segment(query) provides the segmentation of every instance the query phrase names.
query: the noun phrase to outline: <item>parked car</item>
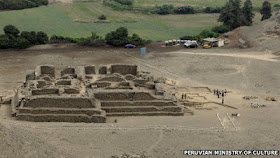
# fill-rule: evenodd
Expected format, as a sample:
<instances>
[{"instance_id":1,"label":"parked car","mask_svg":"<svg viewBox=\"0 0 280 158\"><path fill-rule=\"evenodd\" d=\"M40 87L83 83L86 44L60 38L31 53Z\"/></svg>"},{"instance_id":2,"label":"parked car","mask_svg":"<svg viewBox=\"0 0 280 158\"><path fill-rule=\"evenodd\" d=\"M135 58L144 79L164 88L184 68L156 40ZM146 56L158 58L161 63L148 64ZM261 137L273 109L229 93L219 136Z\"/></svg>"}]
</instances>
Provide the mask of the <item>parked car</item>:
<instances>
[{"instance_id":1,"label":"parked car","mask_svg":"<svg viewBox=\"0 0 280 158\"><path fill-rule=\"evenodd\" d=\"M204 44L203 47L204 49L208 49L212 47L212 46L208 44Z\"/></svg>"},{"instance_id":2,"label":"parked car","mask_svg":"<svg viewBox=\"0 0 280 158\"><path fill-rule=\"evenodd\" d=\"M124 48L136 48L136 45L130 44L126 44Z\"/></svg>"},{"instance_id":3,"label":"parked car","mask_svg":"<svg viewBox=\"0 0 280 158\"><path fill-rule=\"evenodd\" d=\"M198 46L197 41L193 40L187 40L184 45L186 48L197 48Z\"/></svg>"}]
</instances>

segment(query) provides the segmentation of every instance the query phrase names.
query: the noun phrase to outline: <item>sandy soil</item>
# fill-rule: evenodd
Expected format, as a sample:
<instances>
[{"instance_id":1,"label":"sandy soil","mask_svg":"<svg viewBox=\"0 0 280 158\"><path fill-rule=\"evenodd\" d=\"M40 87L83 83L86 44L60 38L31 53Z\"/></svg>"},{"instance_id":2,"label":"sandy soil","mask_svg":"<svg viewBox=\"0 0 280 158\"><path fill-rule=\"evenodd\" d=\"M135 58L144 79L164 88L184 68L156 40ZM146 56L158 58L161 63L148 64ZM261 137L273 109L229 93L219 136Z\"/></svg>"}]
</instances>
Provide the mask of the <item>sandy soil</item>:
<instances>
[{"instance_id":1,"label":"sandy soil","mask_svg":"<svg viewBox=\"0 0 280 158\"><path fill-rule=\"evenodd\" d=\"M188 115L181 117L118 117L118 123L95 124L75 123L35 123L16 120L9 115L10 106L2 105L0 109L0 138L1 158L12 157L61 157L104 158L125 153L137 154L146 153L152 157L172 158L183 157L182 150L217 149L247 149L280 150L280 131L279 114L280 110L279 101L275 102L265 101L265 97L273 95L280 97L280 60L270 52L258 52L234 49L213 49L209 50L191 49L183 49L179 47L164 49L151 45L148 49L148 54L140 56L138 50L117 49L113 50L110 48L102 49L82 48L37 50L15 51L1 51L0 56L0 95L7 95L25 79L26 72L34 69L36 65L47 64L54 65L59 69L66 66L123 63L137 64L144 71L149 71L158 76L163 76L177 81L179 87L194 86L224 89L231 91L225 98L226 103L239 109L233 109L218 105L209 104L205 107L212 107L212 110L194 110L194 115ZM251 102L263 103L267 107L257 108L251 108ZM254 100L245 100L241 98L247 95L259 97ZM206 94L209 99L220 102L214 95ZM240 117L231 116L232 113L240 113Z\"/></svg>"}]
</instances>

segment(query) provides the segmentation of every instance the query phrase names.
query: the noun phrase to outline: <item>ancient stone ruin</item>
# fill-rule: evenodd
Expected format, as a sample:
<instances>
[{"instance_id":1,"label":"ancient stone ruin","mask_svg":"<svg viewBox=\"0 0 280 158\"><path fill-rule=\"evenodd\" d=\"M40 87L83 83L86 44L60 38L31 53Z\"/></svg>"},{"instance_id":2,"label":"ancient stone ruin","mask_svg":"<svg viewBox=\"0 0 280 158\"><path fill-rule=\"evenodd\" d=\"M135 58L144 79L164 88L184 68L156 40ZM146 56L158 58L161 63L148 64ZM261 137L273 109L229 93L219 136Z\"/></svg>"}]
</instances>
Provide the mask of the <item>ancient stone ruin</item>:
<instances>
[{"instance_id":1,"label":"ancient stone ruin","mask_svg":"<svg viewBox=\"0 0 280 158\"><path fill-rule=\"evenodd\" d=\"M162 88L162 83L157 83L152 75L146 72L137 72L137 65L122 65L100 66L97 67L93 65L89 66L67 67L60 72L59 77L56 77L55 67L43 65L45 66L39 66L32 72L26 75L26 80L23 85L19 89L15 91L15 95L12 100L13 114L20 120L43 122L85 122L106 123L106 117L113 116L158 116L163 115L180 116L184 115L183 111L181 106L177 104L176 98Z\"/></svg>"}]
</instances>

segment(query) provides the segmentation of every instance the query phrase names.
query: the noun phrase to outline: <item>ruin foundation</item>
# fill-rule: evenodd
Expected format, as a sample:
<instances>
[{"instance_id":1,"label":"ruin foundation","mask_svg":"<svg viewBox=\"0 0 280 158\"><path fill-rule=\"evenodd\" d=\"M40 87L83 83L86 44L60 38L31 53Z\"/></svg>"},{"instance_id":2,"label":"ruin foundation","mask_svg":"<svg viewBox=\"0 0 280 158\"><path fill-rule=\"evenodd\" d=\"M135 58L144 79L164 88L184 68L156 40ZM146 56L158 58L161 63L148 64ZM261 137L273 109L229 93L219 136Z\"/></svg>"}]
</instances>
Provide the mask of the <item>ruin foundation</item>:
<instances>
[{"instance_id":1,"label":"ruin foundation","mask_svg":"<svg viewBox=\"0 0 280 158\"><path fill-rule=\"evenodd\" d=\"M161 88L163 83L154 82L154 77L148 73L138 72L136 65L124 65L96 66L92 65L88 66L68 67L61 71L59 77L55 76L55 66L43 65L45 66L39 66L32 72L26 75L26 80L20 88L16 90L12 102L13 114L20 120L39 122L83 122L106 123L106 117L115 116L180 116L184 115L182 106L178 105L176 98L169 94Z\"/></svg>"}]
</instances>

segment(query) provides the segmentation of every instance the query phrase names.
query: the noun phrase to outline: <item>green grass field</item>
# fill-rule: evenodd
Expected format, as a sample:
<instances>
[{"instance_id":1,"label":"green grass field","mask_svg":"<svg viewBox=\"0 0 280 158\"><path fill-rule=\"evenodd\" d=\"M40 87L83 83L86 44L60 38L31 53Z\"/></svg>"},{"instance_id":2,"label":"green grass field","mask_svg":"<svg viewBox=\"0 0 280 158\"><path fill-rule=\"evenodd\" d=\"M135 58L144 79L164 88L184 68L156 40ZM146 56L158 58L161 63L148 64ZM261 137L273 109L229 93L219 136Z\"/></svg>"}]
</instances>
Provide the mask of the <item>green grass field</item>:
<instances>
[{"instance_id":1,"label":"green grass field","mask_svg":"<svg viewBox=\"0 0 280 158\"><path fill-rule=\"evenodd\" d=\"M192 6L197 8L212 7L220 7L224 5L228 0L134 0L135 3L134 4L135 7L151 7L156 5L171 4L175 6L181 6L185 5ZM252 0L253 6L257 8L259 8L261 7L264 0ZM275 4L280 4L280 0L268 0L272 5L272 6ZM242 0L243 2L246 0Z\"/></svg>"},{"instance_id":2,"label":"green grass field","mask_svg":"<svg viewBox=\"0 0 280 158\"><path fill-rule=\"evenodd\" d=\"M51 4L47 6L36 8L14 11L0 12L0 28L2 28L6 25L11 24L16 26L22 31L43 31L51 35L55 34L72 37L78 37L89 36L93 32L103 36L107 33L119 27L123 26L128 28L130 34L136 33L145 39L156 41L162 41L170 39L175 39L185 35L195 35L199 33L204 29L208 29L219 24L217 21L218 15L212 14L177 15L168 15L164 16L143 14L139 13L134 13L126 11L120 12L104 6L100 1L95 2L78 2L70 4ZM97 19L100 14L105 14L110 23L97 23L89 22ZM142 0L148 3L150 1ZM197 0L198 3L201 0ZM3 33L2 29L0 33ZM217 0L210 0L215 1Z\"/></svg>"}]
</instances>

